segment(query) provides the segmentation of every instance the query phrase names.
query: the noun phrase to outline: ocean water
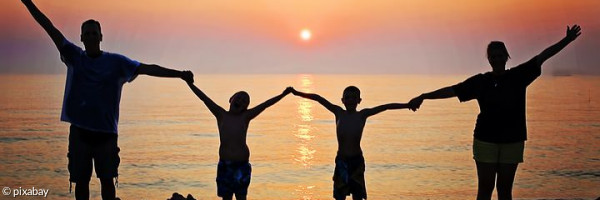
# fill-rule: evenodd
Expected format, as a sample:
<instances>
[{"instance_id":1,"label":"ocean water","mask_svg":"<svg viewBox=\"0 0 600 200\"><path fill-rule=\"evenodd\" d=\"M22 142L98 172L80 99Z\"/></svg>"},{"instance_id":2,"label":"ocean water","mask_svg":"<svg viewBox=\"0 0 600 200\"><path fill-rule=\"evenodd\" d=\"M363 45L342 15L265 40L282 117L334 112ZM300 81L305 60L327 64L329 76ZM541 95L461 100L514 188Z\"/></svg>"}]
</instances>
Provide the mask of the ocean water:
<instances>
[{"instance_id":1,"label":"ocean water","mask_svg":"<svg viewBox=\"0 0 600 200\"><path fill-rule=\"evenodd\" d=\"M141 76L124 87L121 105L119 142L121 159L119 185L116 195L124 199L166 199L174 192L193 195L198 199L217 199L215 179L219 140L215 119L203 104L181 80L156 78ZM419 111L399 110L387 111L369 118L363 136L362 146L366 162L366 180L369 199L474 199L477 188L475 165L471 154L472 134L478 110L477 102L459 103L456 98L425 102ZM528 88L527 109L529 139L526 143L525 162L519 166L513 190L515 199L594 199L600 196L600 76L576 76L560 77L542 76ZM332 199L332 178L336 145L334 116L316 102L289 95L265 111L251 122L247 141L250 149L253 171L248 198L253 199ZM64 75L0 75L0 187L49 189L48 199L75 199L69 191L67 164L68 124L59 121L65 79ZM292 86L302 91L318 93L333 103L340 104L342 90L349 85L359 86L363 100L358 108L365 108L392 102L406 102L416 95L463 81L469 76L381 75L196 75L196 85L221 106L228 108L228 99L235 92L245 89L251 96L250 106L254 106L283 91L286 86ZM92 179L90 185L91 199L100 199L100 187L97 179ZM19 199L42 199L39 197L20 197ZM0 196L0 199L13 199L12 196Z\"/></svg>"}]
</instances>

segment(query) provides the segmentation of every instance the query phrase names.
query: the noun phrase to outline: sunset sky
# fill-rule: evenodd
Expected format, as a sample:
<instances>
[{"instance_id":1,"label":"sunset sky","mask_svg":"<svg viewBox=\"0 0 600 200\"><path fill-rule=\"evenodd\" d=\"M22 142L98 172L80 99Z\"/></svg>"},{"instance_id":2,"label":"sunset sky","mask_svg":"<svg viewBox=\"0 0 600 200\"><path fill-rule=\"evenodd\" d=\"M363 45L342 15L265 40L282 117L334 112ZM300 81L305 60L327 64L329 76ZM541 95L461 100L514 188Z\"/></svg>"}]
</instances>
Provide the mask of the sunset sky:
<instances>
[{"instance_id":1,"label":"sunset sky","mask_svg":"<svg viewBox=\"0 0 600 200\"><path fill-rule=\"evenodd\" d=\"M575 73L600 74L600 1L596 0L502 0L492 1L470 0L388 0L361 1L357 0L334 1L330 0L309 1L271 0L231 1L155 0L99 1L63 0L33 0L68 39L81 46L79 39L81 22L91 18L101 21L104 38L102 50L119 53L144 63L153 63L176 69L190 69L197 73L288 73L379 74L383 73L414 74L471 74L491 70L485 56L486 45L492 40L505 41L511 56L508 67L522 63L564 37L567 25L578 24L583 28L581 37L544 65L546 74L558 69L567 69ZM19 0L2 0L0 4L0 73L65 73L65 69L51 40L30 15ZM301 40L300 33L305 28L312 32L311 40Z\"/></svg>"}]
</instances>

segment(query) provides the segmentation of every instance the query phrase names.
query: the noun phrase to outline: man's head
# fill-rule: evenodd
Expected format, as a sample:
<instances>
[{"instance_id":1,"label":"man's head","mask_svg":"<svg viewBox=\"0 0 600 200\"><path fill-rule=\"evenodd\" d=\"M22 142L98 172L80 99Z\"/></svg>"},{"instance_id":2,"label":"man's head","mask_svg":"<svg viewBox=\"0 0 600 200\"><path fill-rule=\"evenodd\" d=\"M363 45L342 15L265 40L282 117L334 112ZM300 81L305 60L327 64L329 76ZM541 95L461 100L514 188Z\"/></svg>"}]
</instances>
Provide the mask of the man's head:
<instances>
[{"instance_id":1,"label":"man's head","mask_svg":"<svg viewBox=\"0 0 600 200\"><path fill-rule=\"evenodd\" d=\"M99 46L99 44L102 40L102 36L100 23L98 21L91 19L88 20L82 23L81 28L81 41L83 42L87 49L88 46L97 45Z\"/></svg>"},{"instance_id":2,"label":"man's head","mask_svg":"<svg viewBox=\"0 0 600 200\"><path fill-rule=\"evenodd\" d=\"M342 99L341 99L347 110L355 110L357 106L361 101L362 100L360 97L360 91L357 87L353 86L348 86L348 87L344 89Z\"/></svg>"},{"instance_id":3,"label":"man's head","mask_svg":"<svg viewBox=\"0 0 600 200\"><path fill-rule=\"evenodd\" d=\"M493 71L503 71L505 70L505 66L507 62L510 57L508 53L507 49L503 42L499 41L493 41L488 44L487 51L487 57L490 64L493 69Z\"/></svg>"},{"instance_id":4,"label":"man's head","mask_svg":"<svg viewBox=\"0 0 600 200\"><path fill-rule=\"evenodd\" d=\"M229 111L231 112L238 113L245 111L248 107L249 106L250 98L247 92L243 91L241 91L236 93L229 99L230 107Z\"/></svg>"}]
</instances>

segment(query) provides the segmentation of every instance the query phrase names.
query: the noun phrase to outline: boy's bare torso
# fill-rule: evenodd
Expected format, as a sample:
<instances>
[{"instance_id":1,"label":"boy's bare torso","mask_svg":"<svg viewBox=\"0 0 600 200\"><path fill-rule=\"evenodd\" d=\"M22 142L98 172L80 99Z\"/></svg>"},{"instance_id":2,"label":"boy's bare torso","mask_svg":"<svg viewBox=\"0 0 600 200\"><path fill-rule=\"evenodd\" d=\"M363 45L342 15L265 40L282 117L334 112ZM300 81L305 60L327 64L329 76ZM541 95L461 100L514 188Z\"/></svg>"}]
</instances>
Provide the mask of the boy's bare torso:
<instances>
[{"instance_id":1,"label":"boy's bare torso","mask_svg":"<svg viewBox=\"0 0 600 200\"><path fill-rule=\"evenodd\" d=\"M246 113L234 114L227 112L217 121L218 125L220 141L219 154L220 159L224 160L233 161L248 161L250 156L249 149L246 143L246 138L248 127L249 121L245 115Z\"/></svg>"},{"instance_id":2,"label":"boy's bare torso","mask_svg":"<svg viewBox=\"0 0 600 200\"><path fill-rule=\"evenodd\" d=\"M354 112L342 111L336 115L336 131L338 143L338 155L346 157L351 157L355 156L362 155L362 150L360 144L364 128L366 121L366 117L360 112Z\"/></svg>"}]
</instances>

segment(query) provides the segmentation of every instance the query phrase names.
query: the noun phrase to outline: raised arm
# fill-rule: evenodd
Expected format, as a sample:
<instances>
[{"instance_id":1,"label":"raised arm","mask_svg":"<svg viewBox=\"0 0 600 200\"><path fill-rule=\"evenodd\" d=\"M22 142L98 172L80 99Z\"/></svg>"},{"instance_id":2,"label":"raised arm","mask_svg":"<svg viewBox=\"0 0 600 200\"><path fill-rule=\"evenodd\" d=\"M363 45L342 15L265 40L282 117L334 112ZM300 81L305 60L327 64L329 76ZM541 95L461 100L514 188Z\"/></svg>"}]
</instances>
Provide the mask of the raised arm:
<instances>
[{"instance_id":1,"label":"raised arm","mask_svg":"<svg viewBox=\"0 0 600 200\"><path fill-rule=\"evenodd\" d=\"M408 105L410 104L400 103L389 103L391 104L386 104L378 106L372 108L364 109L361 112L367 117L371 117L369 116L375 115L384 111L392 109L401 109L412 108Z\"/></svg>"},{"instance_id":2,"label":"raised arm","mask_svg":"<svg viewBox=\"0 0 600 200\"><path fill-rule=\"evenodd\" d=\"M558 42L542 51L538 56L537 54L537 61L539 65L543 64L546 60L555 55L568 45L570 43L576 39L581 33L581 29L579 25L575 25L572 27L567 26L566 36Z\"/></svg>"},{"instance_id":3,"label":"raised arm","mask_svg":"<svg viewBox=\"0 0 600 200\"><path fill-rule=\"evenodd\" d=\"M339 113L338 112L343 110L342 108L329 102L329 101L317 94L307 93L300 92L292 88L292 93L296 96L298 96L316 101L325 107L326 109L335 114Z\"/></svg>"},{"instance_id":4,"label":"raised arm","mask_svg":"<svg viewBox=\"0 0 600 200\"><path fill-rule=\"evenodd\" d=\"M52 23L36 6L31 0L21 0L37 23L44 29L51 38L58 49L60 49L65 38L64 36Z\"/></svg>"},{"instance_id":5,"label":"raised arm","mask_svg":"<svg viewBox=\"0 0 600 200\"><path fill-rule=\"evenodd\" d=\"M441 99L455 97L456 95L453 88L449 86L434 91L432 92L422 94L419 96L414 98L408 103L411 110L415 111L416 110L417 110L425 99Z\"/></svg>"},{"instance_id":6,"label":"raised arm","mask_svg":"<svg viewBox=\"0 0 600 200\"><path fill-rule=\"evenodd\" d=\"M187 71L180 71L162 67L158 65L152 64L145 64L141 63L138 69L138 74L143 74L151 76L160 77L170 77L181 78L189 82L193 83L193 78L191 78L191 72Z\"/></svg>"},{"instance_id":7,"label":"raised arm","mask_svg":"<svg viewBox=\"0 0 600 200\"><path fill-rule=\"evenodd\" d=\"M292 89L291 87L288 87L280 94L260 104L255 107L248 110L248 115L249 119L252 119L259 115L262 112L267 108L273 105L279 101L293 90Z\"/></svg>"},{"instance_id":8,"label":"raised arm","mask_svg":"<svg viewBox=\"0 0 600 200\"><path fill-rule=\"evenodd\" d=\"M195 93L198 98L204 102L204 103L215 117L218 119L222 116L222 114L226 112L223 108L218 105L203 92L198 88L190 81L186 81L191 90Z\"/></svg>"}]
</instances>

